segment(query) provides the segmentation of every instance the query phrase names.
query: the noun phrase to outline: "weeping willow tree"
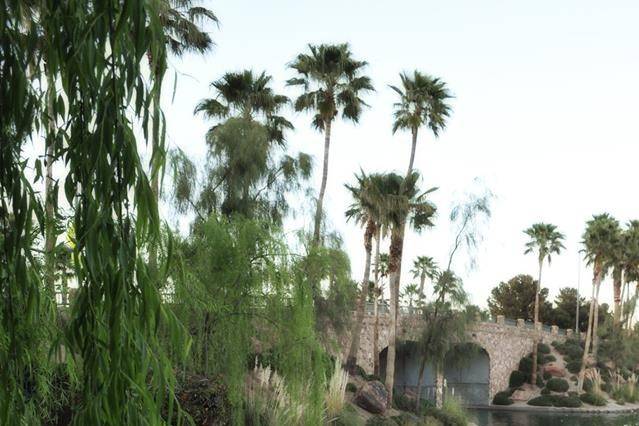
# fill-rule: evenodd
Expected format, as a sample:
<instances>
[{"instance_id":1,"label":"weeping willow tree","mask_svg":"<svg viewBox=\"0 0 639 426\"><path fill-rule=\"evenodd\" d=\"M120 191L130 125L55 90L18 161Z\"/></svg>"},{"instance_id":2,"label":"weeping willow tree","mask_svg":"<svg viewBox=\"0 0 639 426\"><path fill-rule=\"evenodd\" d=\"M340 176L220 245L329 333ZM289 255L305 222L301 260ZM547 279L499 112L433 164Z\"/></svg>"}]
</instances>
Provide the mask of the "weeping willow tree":
<instances>
[{"instance_id":1,"label":"weeping willow tree","mask_svg":"<svg viewBox=\"0 0 639 426\"><path fill-rule=\"evenodd\" d=\"M53 158L63 158L69 169L63 179L66 199L72 210L75 239L72 257L79 288L64 339L70 357L80 368L80 401L74 416L74 424L162 424L161 407L167 403L170 414L173 410L173 373L156 336L157 327L166 320L175 326L162 306L159 294L149 277L145 259L146 248L159 234L159 217L147 177L137 151L136 124L141 123L140 131L147 140L149 118L159 108L150 101L159 94L165 66L165 42L156 1L133 2L76 0L65 2L41 2L27 10L23 2L3 1L2 19L5 24L2 40L2 99L10 100L2 112L3 266L3 323L1 353L7 396L0 403L7 424L24 422L32 392L33 374L41 370L32 364L36 358L30 348L35 344L34 336L24 331L44 320L38 316L39 284L36 273L29 268L32 222L42 212L26 182L20 143L38 130L35 98L31 83L40 77L41 62L46 64L47 77L59 82L60 94L48 98L47 117L64 142L53 144ZM154 68L150 83L145 82L140 66L147 51L154 57ZM162 141L153 125L154 140ZM48 34L36 43L38 33ZM161 161L155 158L154 166L159 168Z\"/></svg>"}]
</instances>

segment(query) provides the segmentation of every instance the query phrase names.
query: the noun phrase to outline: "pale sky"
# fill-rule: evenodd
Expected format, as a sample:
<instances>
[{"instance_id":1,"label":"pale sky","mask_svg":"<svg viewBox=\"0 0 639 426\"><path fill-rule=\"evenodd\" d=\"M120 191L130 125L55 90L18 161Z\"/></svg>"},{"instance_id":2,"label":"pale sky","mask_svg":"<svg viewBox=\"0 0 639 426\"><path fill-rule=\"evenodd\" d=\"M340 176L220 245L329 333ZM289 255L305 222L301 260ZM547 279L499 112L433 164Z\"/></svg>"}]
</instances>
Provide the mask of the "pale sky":
<instances>
[{"instance_id":1,"label":"pale sky","mask_svg":"<svg viewBox=\"0 0 639 426\"><path fill-rule=\"evenodd\" d=\"M545 270L543 285L549 287L552 295L562 286L576 286L579 244L586 220L593 214L609 212L623 222L638 217L636 195L637 181L639 73L639 2L631 1L423 1L270 1L220 0L205 4L215 12L221 21L220 29L210 28L218 47L205 57L189 56L182 60L171 59L171 67L178 72L176 97L172 101L173 71L168 70L163 107L168 121L168 142L201 159L205 152L204 135L211 123L191 114L198 100L212 95L208 84L226 72L250 68L273 75L275 89L292 98L300 93L283 83L295 74L285 66L310 43L349 43L355 58L370 62L366 72L372 79L377 91L366 98L371 107L364 111L358 126L337 120L332 135L326 209L332 227L341 233L352 262L353 278L360 282L363 270L362 230L344 220L344 210L351 200L344 186L360 170L405 172L410 154L410 134L392 134L392 104L397 99L387 84L399 84L399 71L416 69L444 79L454 94L453 113L446 129L437 140L423 128L418 143L415 166L423 175L422 187L440 187L431 197L439 210L435 228L420 235L408 233L405 243L402 284L409 284L412 260L418 255L431 255L443 264L453 238L447 219L451 205L479 179L496 195L491 222L477 256L477 269L468 271L463 255L455 265L475 303L484 306L493 286L522 272L536 276L536 258L524 255L524 229L538 221L554 223L566 236L566 251ZM297 129L288 135L290 149L311 153L316 161L312 186L317 193L321 175L322 135L311 128L309 115L285 112ZM581 283L582 294L590 284L591 271L582 264ZM288 231L311 222L311 215L287 222ZM602 290L604 301L610 301L612 291L608 283Z\"/></svg>"}]
</instances>

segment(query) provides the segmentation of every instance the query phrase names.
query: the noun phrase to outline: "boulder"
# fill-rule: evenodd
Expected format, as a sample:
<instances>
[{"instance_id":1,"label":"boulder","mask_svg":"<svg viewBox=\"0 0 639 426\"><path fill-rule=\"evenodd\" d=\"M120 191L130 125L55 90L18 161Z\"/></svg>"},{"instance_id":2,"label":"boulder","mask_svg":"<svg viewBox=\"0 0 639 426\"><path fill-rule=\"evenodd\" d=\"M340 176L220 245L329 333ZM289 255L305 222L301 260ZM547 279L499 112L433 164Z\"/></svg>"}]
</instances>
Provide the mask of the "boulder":
<instances>
[{"instance_id":1,"label":"boulder","mask_svg":"<svg viewBox=\"0 0 639 426\"><path fill-rule=\"evenodd\" d=\"M371 413L376 414L381 414L385 412L388 406L388 398L389 396L384 384L378 381L368 381L370 382L365 382L355 395L354 401L358 406Z\"/></svg>"},{"instance_id":2,"label":"boulder","mask_svg":"<svg viewBox=\"0 0 639 426\"><path fill-rule=\"evenodd\" d=\"M536 393L536 391L533 387L528 384L526 384L520 388L513 393L511 397L512 401L527 401L533 397Z\"/></svg>"},{"instance_id":3,"label":"boulder","mask_svg":"<svg viewBox=\"0 0 639 426\"><path fill-rule=\"evenodd\" d=\"M553 377L565 377L567 373L566 372L565 368L558 363L556 362L552 362L543 366L543 371L544 373L548 373Z\"/></svg>"}]
</instances>

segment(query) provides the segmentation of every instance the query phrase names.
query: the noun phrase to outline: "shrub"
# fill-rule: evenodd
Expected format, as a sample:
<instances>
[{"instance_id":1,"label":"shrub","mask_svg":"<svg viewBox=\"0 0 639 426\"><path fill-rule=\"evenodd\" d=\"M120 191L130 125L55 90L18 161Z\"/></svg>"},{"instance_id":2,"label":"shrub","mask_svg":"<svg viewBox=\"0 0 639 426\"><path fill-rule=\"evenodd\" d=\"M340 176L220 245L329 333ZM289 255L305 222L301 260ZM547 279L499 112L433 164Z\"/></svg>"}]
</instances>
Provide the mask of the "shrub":
<instances>
[{"instance_id":1,"label":"shrub","mask_svg":"<svg viewBox=\"0 0 639 426\"><path fill-rule=\"evenodd\" d=\"M368 420L365 425L368 426L397 426L397 423L391 419L378 415L377 415L368 419Z\"/></svg>"},{"instance_id":2,"label":"shrub","mask_svg":"<svg viewBox=\"0 0 639 426\"><path fill-rule=\"evenodd\" d=\"M551 341L551 346L552 346L560 352L562 351L560 350L563 346L563 343L560 342L556 340L552 342Z\"/></svg>"},{"instance_id":3,"label":"shrub","mask_svg":"<svg viewBox=\"0 0 639 426\"><path fill-rule=\"evenodd\" d=\"M569 391L568 393L568 397L569 396L578 398L579 397L579 393L575 391Z\"/></svg>"},{"instance_id":4,"label":"shrub","mask_svg":"<svg viewBox=\"0 0 639 426\"><path fill-rule=\"evenodd\" d=\"M546 384L546 388L554 392L567 392L569 388L569 383L565 380L561 378L551 378Z\"/></svg>"},{"instance_id":5,"label":"shrub","mask_svg":"<svg viewBox=\"0 0 639 426\"><path fill-rule=\"evenodd\" d=\"M532 399L527 402L528 405L535 406L553 406L553 400L551 396L549 395L543 395Z\"/></svg>"},{"instance_id":6,"label":"shrub","mask_svg":"<svg viewBox=\"0 0 639 426\"><path fill-rule=\"evenodd\" d=\"M577 374L579 371L581 367L581 361L577 360L572 360L568 362L567 361L566 368L569 372L573 374Z\"/></svg>"},{"instance_id":7,"label":"shrub","mask_svg":"<svg viewBox=\"0 0 639 426\"><path fill-rule=\"evenodd\" d=\"M441 411L443 412L445 419L440 419L444 424L452 426L466 426L469 422L469 418L467 413L463 407L460 399L452 395L447 395L444 399Z\"/></svg>"},{"instance_id":8,"label":"shrub","mask_svg":"<svg viewBox=\"0 0 639 426\"><path fill-rule=\"evenodd\" d=\"M526 381L527 375L524 373L520 371L513 371L510 376L509 383L509 387L512 388L516 388L522 386Z\"/></svg>"},{"instance_id":9,"label":"shrub","mask_svg":"<svg viewBox=\"0 0 639 426\"><path fill-rule=\"evenodd\" d=\"M583 405L581 400L574 396L570 396L554 395L553 400L553 405L556 407L564 407L575 408L580 407Z\"/></svg>"},{"instance_id":10,"label":"shrub","mask_svg":"<svg viewBox=\"0 0 639 426\"><path fill-rule=\"evenodd\" d=\"M536 383L537 387L543 388L545 384L545 383L543 379L541 374L538 374L536 377Z\"/></svg>"},{"instance_id":11,"label":"shrub","mask_svg":"<svg viewBox=\"0 0 639 426\"><path fill-rule=\"evenodd\" d=\"M519 371L528 375L532 372L532 359L529 357L525 357L520 360L520 361L518 369Z\"/></svg>"},{"instance_id":12,"label":"shrub","mask_svg":"<svg viewBox=\"0 0 639 426\"><path fill-rule=\"evenodd\" d=\"M549 354L551 351L551 349L549 345L543 343L539 343L537 347L538 353L545 354Z\"/></svg>"},{"instance_id":13,"label":"shrub","mask_svg":"<svg viewBox=\"0 0 639 426\"><path fill-rule=\"evenodd\" d=\"M359 418L357 411L353 407L352 405L347 405L337 418L332 422L328 424L335 426L352 426L361 424Z\"/></svg>"},{"instance_id":14,"label":"shrub","mask_svg":"<svg viewBox=\"0 0 639 426\"><path fill-rule=\"evenodd\" d=\"M580 345L574 344L568 344L568 343L563 347L564 351L561 353L566 356L572 360L579 360L582 358L583 354L583 350Z\"/></svg>"},{"instance_id":15,"label":"shrub","mask_svg":"<svg viewBox=\"0 0 639 426\"><path fill-rule=\"evenodd\" d=\"M380 377L374 374L369 374L371 375L367 375L363 376L366 381L382 381Z\"/></svg>"},{"instance_id":16,"label":"shrub","mask_svg":"<svg viewBox=\"0 0 639 426\"><path fill-rule=\"evenodd\" d=\"M597 406L603 406L607 405L607 402L605 398L601 394L597 393L588 392L581 395L580 396L581 401L590 405Z\"/></svg>"},{"instance_id":17,"label":"shrub","mask_svg":"<svg viewBox=\"0 0 639 426\"><path fill-rule=\"evenodd\" d=\"M607 392L605 393L610 393L612 390L612 385L609 383L603 382L600 387L602 391Z\"/></svg>"},{"instance_id":18,"label":"shrub","mask_svg":"<svg viewBox=\"0 0 639 426\"><path fill-rule=\"evenodd\" d=\"M510 398L511 394L509 391L504 391L496 393L493 399L492 404L497 405L509 405L513 404L513 400Z\"/></svg>"},{"instance_id":19,"label":"shrub","mask_svg":"<svg viewBox=\"0 0 639 426\"><path fill-rule=\"evenodd\" d=\"M547 395L551 394L551 391L546 387L541 390L541 395Z\"/></svg>"},{"instance_id":20,"label":"shrub","mask_svg":"<svg viewBox=\"0 0 639 426\"><path fill-rule=\"evenodd\" d=\"M555 356L551 354L547 355L545 355L543 359L543 363L546 364L551 362L555 362L557 360Z\"/></svg>"},{"instance_id":21,"label":"shrub","mask_svg":"<svg viewBox=\"0 0 639 426\"><path fill-rule=\"evenodd\" d=\"M334 417L340 414L344 408L345 394L348 382L348 373L342 369L341 364L337 358L335 361L333 373L329 381L325 396L325 402L326 414L330 417Z\"/></svg>"},{"instance_id":22,"label":"shrub","mask_svg":"<svg viewBox=\"0 0 639 426\"><path fill-rule=\"evenodd\" d=\"M346 386L346 391L349 392L356 392L358 388L357 387L354 383L348 383Z\"/></svg>"},{"instance_id":23,"label":"shrub","mask_svg":"<svg viewBox=\"0 0 639 426\"><path fill-rule=\"evenodd\" d=\"M552 376L550 372L544 372L543 375L544 380L549 380Z\"/></svg>"},{"instance_id":24,"label":"shrub","mask_svg":"<svg viewBox=\"0 0 639 426\"><path fill-rule=\"evenodd\" d=\"M583 383L583 390L587 393L589 393L593 391L593 382L589 379L585 379Z\"/></svg>"}]
</instances>

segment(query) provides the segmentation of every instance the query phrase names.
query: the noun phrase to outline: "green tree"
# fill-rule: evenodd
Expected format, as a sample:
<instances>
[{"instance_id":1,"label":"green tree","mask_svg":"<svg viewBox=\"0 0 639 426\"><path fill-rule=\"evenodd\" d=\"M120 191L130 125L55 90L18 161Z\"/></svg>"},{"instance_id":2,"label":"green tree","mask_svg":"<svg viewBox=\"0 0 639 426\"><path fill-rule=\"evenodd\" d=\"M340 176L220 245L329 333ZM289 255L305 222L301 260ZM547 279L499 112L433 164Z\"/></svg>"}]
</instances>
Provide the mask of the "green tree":
<instances>
[{"instance_id":1,"label":"green tree","mask_svg":"<svg viewBox=\"0 0 639 426\"><path fill-rule=\"evenodd\" d=\"M535 290L534 318L535 330L539 321L539 290L541 283L543 262L547 259L550 265L552 254L559 254L564 247L562 243L564 236L557 229L555 225L543 223L537 223L523 232L531 239L526 244L525 254L536 253L539 267L538 274L538 279L536 283ZM536 331L533 343L533 354L532 359L533 361L531 379L531 384L535 387L537 376L537 354L539 339Z\"/></svg>"},{"instance_id":2,"label":"green tree","mask_svg":"<svg viewBox=\"0 0 639 426\"><path fill-rule=\"evenodd\" d=\"M416 302L419 303L421 302L418 284L413 283L405 286L401 297L404 299L404 303L406 303L411 310L414 306Z\"/></svg>"},{"instance_id":3,"label":"green tree","mask_svg":"<svg viewBox=\"0 0 639 426\"><path fill-rule=\"evenodd\" d=\"M606 274L610 264L610 255L614 251L615 243L619 235L619 225L618 221L605 212L604 214L596 215L586 223L586 229L583 236L584 253L588 264L593 266L593 281L591 303L589 313L589 321L586 335L585 348L582 360L578 383L578 391L582 390L590 350L591 341L593 344L592 353L596 360L596 347L595 343L598 326L598 298L601 281Z\"/></svg>"},{"instance_id":4,"label":"green tree","mask_svg":"<svg viewBox=\"0 0 639 426\"><path fill-rule=\"evenodd\" d=\"M562 287L554 300L554 308L550 314L552 318L552 323L563 329L574 329L577 312L577 298L578 296L577 289L570 287ZM588 318L587 315L589 305L585 303L585 299L579 296L579 331L586 331Z\"/></svg>"},{"instance_id":5,"label":"green tree","mask_svg":"<svg viewBox=\"0 0 639 426\"><path fill-rule=\"evenodd\" d=\"M506 282L502 282L496 287L491 290L491 295L488 300L488 306L492 316L502 315L511 319L523 319L529 321L534 320L534 313L535 297L537 282L529 275L522 274L514 277ZM542 317L547 318L552 308L551 304L547 302L548 292L547 287L539 290L539 301Z\"/></svg>"},{"instance_id":6,"label":"green tree","mask_svg":"<svg viewBox=\"0 0 639 426\"><path fill-rule=\"evenodd\" d=\"M322 177L314 219L313 237L312 242L315 247L320 243L320 232L324 198L328 174L329 153L332 123L340 112L344 118L354 122L358 122L362 109L366 104L360 95L374 90L370 78L361 74L367 62L355 60L347 44L331 45L308 45L309 52L300 54L295 58L289 67L298 73L297 77L288 80L288 85L301 87L304 92L295 101L294 106L296 111L309 111L314 114L312 122L313 127L324 132L324 151Z\"/></svg>"},{"instance_id":7,"label":"green tree","mask_svg":"<svg viewBox=\"0 0 639 426\"><path fill-rule=\"evenodd\" d=\"M417 231L433 226L432 219L436 210L434 205L427 199L427 195L436 189L434 187L422 193L418 185L419 173L413 172L406 179L394 173L379 175L380 183L370 195L373 202L380 206L380 223L384 226L389 228L391 237L389 253L389 264L388 268L390 297L390 330L385 383L391 399L394 385L394 373L396 350L396 333L397 313L403 245L403 231L407 223Z\"/></svg>"},{"instance_id":8,"label":"green tree","mask_svg":"<svg viewBox=\"0 0 639 426\"><path fill-rule=\"evenodd\" d=\"M447 102L452 97L445 83L441 80L415 70L412 75L405 73L400 73L401 87L390 86L400 97L400 101L394 104L395 110L394 114L393 133L399 130L407 130L411 132L412 140L410 159L408 169L409 174L413 169L419 128L426 125L436 137L445 128L451 109Z\"/></svg>"},{"instance_id":9,"label":"green tree","mask_svg":"<svg viewBox=\"0 0 639 426\"><path fill-rule=\"evenodd\" d=\"M636 292L631 298L630 293L630 284L639 282L639 221L633 220L628 223L622 235L621 241L623 249L622 275L623 281L623 290L617 299L617 295L615 292L615 304L619 298L619 307L615 306L615 317L618 325L626 325L629 330L632 316L633 318L638 293ZM624 304L624 297L624 293L629 303Z\"/></svg>"},{"instance_id":10,"label":"green tree","mask_svg":"<svg viewBox=\"0 0 639 426\"><path fill-rule=\"evenodd\" d=\"M439 271L436 261L432 257L426 256L418 256L413 263L413 268L411 272L415 279L420 278L419 287L418 291L419 297L423 299L425 296L424 291L425 281L427 277L432 282L436 278Z\"/></svg>"}]
</instances>

